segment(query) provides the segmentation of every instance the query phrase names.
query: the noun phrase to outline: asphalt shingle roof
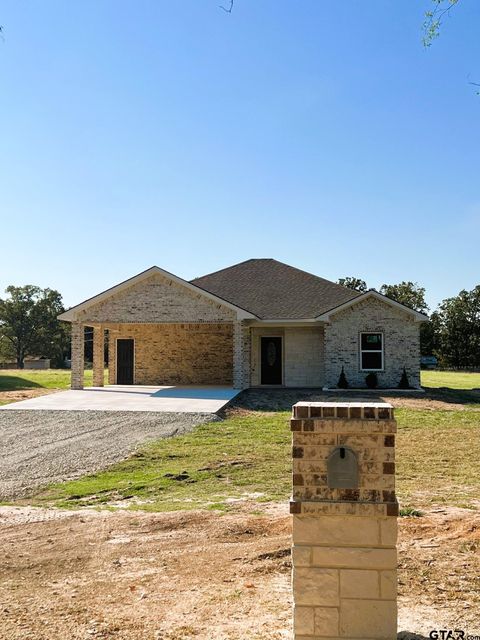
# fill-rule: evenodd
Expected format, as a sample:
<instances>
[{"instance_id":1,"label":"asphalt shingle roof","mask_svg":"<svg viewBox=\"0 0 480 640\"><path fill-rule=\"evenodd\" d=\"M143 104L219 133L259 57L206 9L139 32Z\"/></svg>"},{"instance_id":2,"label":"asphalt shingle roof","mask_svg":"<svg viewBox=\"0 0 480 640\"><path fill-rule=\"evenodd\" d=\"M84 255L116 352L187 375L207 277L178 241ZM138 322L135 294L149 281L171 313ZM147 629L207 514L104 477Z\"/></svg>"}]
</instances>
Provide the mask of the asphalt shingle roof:
<instances>
[{"instance_id":1,"label":"asphalt shingle roof","mask_svg":"<svg viewBox=\"0 0 480 640\"><path fill-rule=\"evenodd\" d=\"M254 314L261 319L302 319L313 318L334 308L360 295L360 293L273 259L261 258L263 259L252 259L192 280L191 283L221 298Z\"/></svg>"}]
</instances>

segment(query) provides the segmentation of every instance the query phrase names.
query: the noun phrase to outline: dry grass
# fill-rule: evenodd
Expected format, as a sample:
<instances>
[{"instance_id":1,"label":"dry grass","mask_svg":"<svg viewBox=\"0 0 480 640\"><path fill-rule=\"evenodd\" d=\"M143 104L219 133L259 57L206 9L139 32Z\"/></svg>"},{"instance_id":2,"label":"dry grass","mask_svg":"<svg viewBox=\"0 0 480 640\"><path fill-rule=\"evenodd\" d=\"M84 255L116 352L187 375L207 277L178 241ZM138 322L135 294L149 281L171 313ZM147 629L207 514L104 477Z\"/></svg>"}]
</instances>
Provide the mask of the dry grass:
<instances>
[{"instance_id":1,"label":"dry grass","mask_svg":"<svg viewBox=\"0 0 480 640\"><path fill-rule=\"evenodd\" d=\"M478 472L478 460L480 456L480 413L476 411L441 411L397 409L396 414L399 427L397 439L397 492L402 503L418 507L442 503L458 506L474 506L476 501L480 501L480 476Z\"/></svg>"}]
</instances>

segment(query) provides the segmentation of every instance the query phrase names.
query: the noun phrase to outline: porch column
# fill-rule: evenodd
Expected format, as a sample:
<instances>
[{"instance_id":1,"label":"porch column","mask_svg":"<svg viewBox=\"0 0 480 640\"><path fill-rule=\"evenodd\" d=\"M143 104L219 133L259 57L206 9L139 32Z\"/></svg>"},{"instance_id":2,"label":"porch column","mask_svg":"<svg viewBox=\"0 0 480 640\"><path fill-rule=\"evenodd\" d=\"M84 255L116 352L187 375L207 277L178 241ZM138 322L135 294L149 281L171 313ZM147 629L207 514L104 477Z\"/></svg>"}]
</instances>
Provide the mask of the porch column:
<instances>
[{"instance_id":1,"label":"porch column","mask_svg":"<svg viewBox=\"0 0 480 640\"><path fill-rule=\"evenodd\" d=\"M71 328L71 389L79 390L83 389L84 383L84 326L78 322L73 322Z\"/></svg>"},{"instance_id":2,"label":"porch column","mask_svg":"<svg viewBox=\"0 0 480 640\"><path fill-rule=\"evenodd\" d=\"M102 387L104 384L104 330L102 325L93 327L93 387Z\"/></svg>"},{"instance_id":3,"label":"porch column","mask_svg":"<svg viewBox=\"0 0 480 640\"><path fill-rule=\"evenodd\" d=\"M244 389L250 387L250 354L251 350L250 343L250 328L242 321L233 321L233 385L235 389Z\"/></svg>"}]
</instances>

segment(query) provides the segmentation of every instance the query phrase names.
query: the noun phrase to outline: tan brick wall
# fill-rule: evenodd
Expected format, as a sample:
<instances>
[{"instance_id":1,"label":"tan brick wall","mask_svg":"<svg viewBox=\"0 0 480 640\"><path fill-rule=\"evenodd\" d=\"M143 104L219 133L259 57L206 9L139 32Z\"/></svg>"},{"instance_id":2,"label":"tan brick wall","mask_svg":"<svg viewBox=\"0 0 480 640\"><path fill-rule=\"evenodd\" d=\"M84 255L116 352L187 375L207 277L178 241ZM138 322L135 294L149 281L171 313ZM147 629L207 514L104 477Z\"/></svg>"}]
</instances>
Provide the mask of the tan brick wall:
<instances>
[{"instance_id":1,"label":"tan brick wall","mask_svg":"<svg viewBox=\"0 0 480 640\"><path fill-rule=\"evenodd\" d=\"M284 351L285 373L284 377L286 386L293 387L322 387L324 383L324 334L323 327L285 327Z\"/></svg>"},{"instance_id":2,"label":"tan brick wall","mask_svg":"<svg viewBox=\"0 0 480 640\"><path fill-rule=\"evenodd\" d=\"M218 322L227 320L231 321L236 318L236 313L227 307L209 300L200 293L196 293L183 286L177 284L160 275L156 274L116 294L104 301L96 304L80 314L79 320L85 324L90 322L147 323L172 322Z\"/></svg>"},{"instance_id":3,"label":"tan brick wall","mask_svg":"<svg viewBox=\"0 0 480 640\"><path fill-rule=\"evenodd\" d=\"M109 325L109 384L115 384L116 365L115 360L115 340L121 338L133 338L135 342L135 384L150 385L198 384L203 385L231 385L233 381L233 325L229 323L200 323L172 324L127 324Z\"/></svg>"},{"instance_id":4,"label":"tan brick wall","mask_svg":"<svg viewBox=\"0 0 480 640\"><path fill-rule=\"evenodd\" d=\"M103 327L94 327L93 334L93 386L99 387L104 385L104 331Z\"/></svg>"},{"instance_id":5,"label":"tan brick wall","mask_svg":"<svg viewBox=\"0 0 480 640\"><path fill-rule=\"evenodd\" d=\"M233 384L235 389L245 389L249 387L251 383L251 330L245 321L235 321L233 324Z\"/></svg>"},{"instance_id":6,"label":"tan brick wall","mask_svg":"<svg viewBox=\"0 0 480 640\"><path fill-rule=\"evenodd\" d=\"M84 383L84 326L77 322L73 322L71 329L71 388L75 390L83 389Z\"/></svg>"},{"instance_id":7,"label":"tan brick wall","mask_svg":"<svg viewBox=\"0 0 480 640\"><path fill-rule=\"evenodd\" d=\"M397 632L397 520L398 506L396 502L394 464L396 425L391 408L387 405L351 403L297 403L291 423L293 467L293 499L291 503L293 518L293 562L294 632L295 640L346 639L372 638L379 639L396 638ZM354 450L359 462L359 489L334 489L328 487L327 458L334 448L344 445Z\"/></svg>"},{"instance_id":8,"label":"tan brick wall","mask_svg":"<svg viewBox=\"0 0 480 640\"><path fill-rule=\"evenodd\" d=\"M325 384L329 387L336 387L342 366L350 386L365 387L365 378L368 372L362 371L360 367L360 353L359 346L360 332L382 332L384 336L384 370L377 372L379 386L388 387L398 387L404 366L406 368L411 387L420 387L420 323L414 321L409 314L377 299L370 298L353 305L347 309L332 316L331 322L325 326L325 367L326 373Z\"/></svg>"},{"instance_id":9,"label":"tan brick wall","mask_svg":"<svg viewBox=\"0 0 480 640\"><path fill-rule=\"evenodd\" d=\"M322 387L324 383L324 334L323 327L316 327L286 327L272 328L255 327L251 328L251 352L252 356L251 367L251 385L256 386L261 385L261 355L260 348L262 336L276 337L283 337L283 375L285 387Z\"/></svg>"}]
</instances>

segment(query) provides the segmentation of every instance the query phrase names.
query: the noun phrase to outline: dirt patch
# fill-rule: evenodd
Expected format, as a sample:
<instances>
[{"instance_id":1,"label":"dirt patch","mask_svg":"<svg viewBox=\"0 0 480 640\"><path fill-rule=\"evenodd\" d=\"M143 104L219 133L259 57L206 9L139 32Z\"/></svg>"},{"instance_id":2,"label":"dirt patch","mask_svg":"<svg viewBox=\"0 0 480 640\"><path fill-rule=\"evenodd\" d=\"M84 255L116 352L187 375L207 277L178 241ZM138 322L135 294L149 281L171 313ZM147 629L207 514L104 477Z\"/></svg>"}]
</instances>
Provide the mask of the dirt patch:
<instances>
[{"instance_id":1,"label":"dirt patch","mask_svg":"<svg viewBox=\"0 0 480 640\"><path fill-rule=\"evenodd\" d=\"M400 532L399 577L399 592L404 612L404 626L417 616L419 621L423 621L424 629L441 628L454 628L467 630L469 634L480 633L478 614L480 610L480 513L454 507L433 509L425 518L402 518Z\"/></svg>"},{"instance_id":2,"label":"dirt patch","mask_svg":"<svg viewBox=\"0 0 480 640\"><path fill-rule=\"evenodd\" d=\"M436 410L462 410L472 405L480 404L480 391L476 390L466 391L447 389L429 389L425 392L397 392L393 391L385 392L381 390L370 392L356 391L352 390L345 394L328 392L320 389L247 389L233 399L226 409L226 413L249 411L290 411L293 404L300 401L313 401L352 402L356 401L375 402L389 402L395 407Z\"/></svg>"},{"instance_id":3,"label":"dirt patch","mask_svg":"<svg viewBox=\"0 0 480 640\"><path fill-rule=\"evenodd\" d=\"M3 402L14 402L33 398L62 391L58 389L53 389L35 388L33 389L18 390L12 391L0 391L0 404Z\"/></svg>"},{"instance_id":4,"label":"dirt patch","mask_svg":"<svg viewBox=\"0 0 480 640\"><path fill-rule=\"evenodd\" d=\"M4 552L0 558L2 581L0 588L0 639L73 640L89 638L143 640L278 640L291 638L290 545L290 520L284 505L266 505L263 515L253 515L248 512L222 515L209 512L182 512L158 514L139 512L75 512L57 511L49 518L46 510L27 509L25 518L21 509L1 508L0 544ZM480 559L477 546L480 540L480 515L466 510L444 509L417 519L401 519L400 556L400 629L426 635L431 628L453 625L478 633Z\"/></svg>"}]
</instances>

